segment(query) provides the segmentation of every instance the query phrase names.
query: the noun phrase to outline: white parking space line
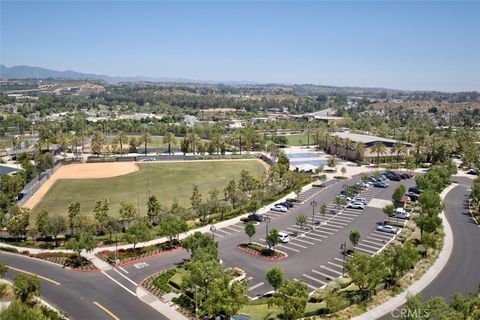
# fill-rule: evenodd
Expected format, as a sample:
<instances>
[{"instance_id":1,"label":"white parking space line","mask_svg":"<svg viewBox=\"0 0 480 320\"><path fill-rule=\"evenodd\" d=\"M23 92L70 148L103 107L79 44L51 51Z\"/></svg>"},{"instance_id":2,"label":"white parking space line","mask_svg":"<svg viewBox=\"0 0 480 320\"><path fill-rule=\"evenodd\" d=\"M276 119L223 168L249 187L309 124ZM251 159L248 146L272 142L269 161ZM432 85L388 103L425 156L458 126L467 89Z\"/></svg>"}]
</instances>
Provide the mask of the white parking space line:
<instances>
[{"instance_id":1,"label":"white parking space line","mask_svg":"<svg viewBox=\"0 0 480 320\"><path fill-rule=\"evenodd\" d=\"M232 232L236 232L240 231L229 226L226 226L221 229L223 229L227 228L225 229L232 231Z\"/></svg>"},{"instance_id":2,"label":"white parking space line","mask_svg":"<svg viewBox=\"0 0 480 320\"><path fill-rule=\"evenodd\" d=\"M334 232L319 230L320 229L316 229L308 233L311 234L320 233L330 235L334 234ZM324 235L318 234L318 236L322 236Z\"/></svg>"},{"instance_id":3,"label":"white parking space line","mask_svg":"<svg viewBox=\"0 0 480 320\"><path fill-rule=\"evenodd\" d=\"M338 225L343 227L344 226L348 225L348 223L342 222L338 222L333 219L329 221L328 220L328 224L333 225L331 224L336 225Z\"/></svg>"},{"instance_id":4,"label":"white parking space line","mask_svg":"<svg viewBox=\"0 0 480 320\"><path fill-rule=\"evenodd\" d=\"M339 258L336 258L335 256L334 260L341 262L343 265L343 260Z\"/></svg>"},{"instance_id":5,"label":"white parking space line","mask_svg":"<svg viewBox=\"0 0 480 320\"><path fill-rule=\"evenodd\" d=\"M319 271L312 269L312 273L313 272L322 276L328 279L334 279L337 277L324 273L323 273Z\"/></svg>"},{"instance_id":6,"label":"white parking space line","mask_svg":"<svg viewBox=\"0 0 480 320\"><path fill-rule=\"evenodd\" d=\"M293 240L289 242L288 241L288 245L291 245L305 249L309 247L302 245L294 243ZM281 245L284 246L284 244Z\"/></svg>"},{"instance_id":7,"label":"white parking space line","mask_svg":"<svg viewBox=\"0 0 480 320\"><path fill-rule=\"evenodd\" d=\"M316 290L319 288L312 286L314 285L310 285L309 283L302 281L304 283L310 288L314 290ZM293 279L296 281L301 281L295 278Z\"/></svg>"},{"instance_id":8,"label":"white parking space line","mask_svg":"<svg viewBox=\"0 0 480 320\"><path fill-rule=\"evenodd\" d=\"M297 241L298 241L311 245L315 245L315 243L298 238L301 237L303 238L303 236L298 236L300 237L296 237L292 240Z\"/></svg>"},{"instance_id":9,"label":"white parking space line","mask_svg":"<svg viewBox=\"0 0 480 320\"><path fill-rule=\"evenodd\" d=\"M118 268L127 274L129 274L129 272L122 267L120 265Z\"/></svg>"},{"instance_id":10,"label":"white parking space line","mask_svg":"<svg viewBox=\"0 0 480 320\"><path fill-rule=\"evenodd\" d=\"M367 243L376 245L381 247L382 245L383 247L384 243L379 243L378 241L376 242L364 239L364 240L361 241L363 242L367 242Z\"/></svg>"},{"instance_id":11,"label":"white parking space line","mask_svg":"<svg viewBox=\"0 0 480 320\"><path fill-rule=\"evenodd\" d=\"M220 229L216 229L216 232L222 232L223 234L221 235L226 234L227 235L231 235L231 232L229 232L222 229L224 228ZM216 235L218 235L217 233Z\"/></svg>"},{"instance_id":12,"label":"white parking space line","mask_svg":"<svg viewBox=\"0 0 480 320\"><path fill-rule=\"evenodd\" d=\"M263 283L265 282L261 282L248 288L248 291L254 290L255 289L265 284Z\"/></svg>"},{"instance_id":13,"label":"white parking space line","mask_svg":"<svg viewBox=\"0 0 480 320\"><path fill-rule=\"evenodd\" d=\"M354 220L355 220L355 218L349 217L343 217L340 215L337 216L331 219L333 220L337 220L341 221L350 222Z\"/></svg>"},{"instance_id":14,"label":"white parking space line","mask_svg":"<svg viewBox=\"0 0 480 320\"><path fill-rule=\"evenodd\" d=\"M217 236L221 238L223 238L227 235L221 235L217 233L216 232L214 236L217 237Z\"/></svg>"},{"instance_id":15,"label":"white parking space line","mask_svg":"<svg viewBox=\"0 0 480 320\"><path fill-rule=\"evenodd\" d=\"M124 278L131 283L136 286L137 286L139 285L132 280L123 274L118 271L117 269L113 269L114 271Z\"/></svg>"},{"instance_id":16,"label":"white parking space line","mask_svg":"<svg viewBox=\"0 0 480 320\"><path fill-rule=\"evenodd\" d=\"M269 214L267 215L276 217L278 216L281 216L282 214L283 213L279 213L274 211L271 211L267 213Z\"/></svg>"},{"instance_id":17,"label":"white parking space line","mask_svg":"<svg viewBox=\"0 0 480 320\"><path fill-rule=\"evenodd\" d=\"M339 275L342 275L342 273L333 269L327 267L323 265L322 265L319 267L329 271Z\"/></svg>"},{"instance_id":18,"label":"white parking space line","mask_svg":"<svg viewBox=\"0 0 480 320\"><path fill-rule=\"evenodd\" d=\"M328 264L332 265L341 269L343 269L343 266L341 265L339 265L330 261L328 261Z\"/></svg>"},{"instance_id":19,"label":"white parking space line","mask_svg":"<svg viewBox=\"0 0 480 320\"><path fill-rule=\"evenodd\" d=\"M319 283L323 285L327 283L326 282L310 276L306 274L301 275L306 278Z\"/></svg>"},{"instance_id":20,"label":"white parking space line","mask_svg":"<svg viewBox=\"0 0 480 320\"><path fill-rule=\"evenodd\" d=\"M358 243L356 247L360 246L362 247L366 247L372 249L377 250L380 248L378 247L366 244L359 242L361 243Z\"/></svg>"},{"instance_id":21,"label":"white parking space line","mask_svg":"<svg viewBox=\"0 0 480 320\"><path fill-rule=\"evenodd\" d=\"M322 241L322 239L316 238L312 236L324 237L322 238L327 238L327 236L320 235L309 233L307 234L309 235L302 235L302 238L305 238L317 241Z\"/></svg>"},{"instance_id":22,"label":"white parking space line","mask_svg":"<svg viewBox=\"0 0 480 320\"><path fill-rule=\"evenodd\" d=\"M332 229L334 228L338 228L340 229L344 227L342 226L332 225L328 223L326 225L329 227L323 226L318 227L320 228L332 231L338 231L338 229Z\"/></svg>"},{"instance_id":23,"label":"white parking space line","mask_svg":"<svg viewBox=\"0 0 480 320\"><path fill-rule=\"evenodd\" d=\"M356 250L357 250L365 252L369 254L375 254L376 252L377 251L368 250L361 247L358 247L357 245Z\"/></svg>"},{"instance_id":24,"label":"white parking space line","mask_svg":"<svg viewBox=\"0 0 480 320\"><path fill-rule=\"evenodd\" d=\"M388 239L389 240L394 236L391 234L387 234L383 232L378 231L374 231L373 235L374 234L376 236Z\"/></svg>"},{"instance_id":25,"label":"white parking space line","mask_svg":"<svg viewBox=\"0 0 480 320\"><path fill-rule=\"evenodd\" d=\"M291 227L287 227L286 229L291 231L292 232L298 233L299 230L296 228Z\"/></svg>"},{"instance_id":26,"label":"white parking space line","mask_svg":"<svg viewBox=\"0 0 480 320\"><path fill-rule=\"evenodd\" d=\"M301 251L293 248L291 248L289 247L284 245L284 244L278 246L282 248L284 248L298 253Z\"/></svg>"},{"instance_id":27,"label":"white parking space line","mask_svg":"<svg viewBox=\"0 0 480 320\"><path fill-rule=\"evenodd\" d=\"M381 241L386 242L389 240L387 239L378 238L373 236L372 236L368 236L365 238L372 239L377 241Z\"/></svg>"},{"instance_id":28,"label":"white parking space line","mask_svg":"<svg viewBox=\"0 0 480 320\"><path fill-rule=\"evenodd\" d=\"M359 216L361 214L356 213L358 214L349 213L345 212L341 212L343 213L339 214L339 216L353 217L355 218Z\"/></svg>"}]
</instances>

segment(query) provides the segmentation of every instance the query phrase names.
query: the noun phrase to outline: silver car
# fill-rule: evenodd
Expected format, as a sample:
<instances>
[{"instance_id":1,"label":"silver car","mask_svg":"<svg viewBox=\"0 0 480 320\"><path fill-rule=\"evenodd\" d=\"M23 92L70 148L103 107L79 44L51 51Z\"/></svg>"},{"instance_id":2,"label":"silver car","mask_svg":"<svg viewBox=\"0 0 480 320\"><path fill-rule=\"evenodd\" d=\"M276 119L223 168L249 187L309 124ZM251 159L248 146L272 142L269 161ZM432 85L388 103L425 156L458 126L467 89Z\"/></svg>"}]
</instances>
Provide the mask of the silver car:
<instances>
[{"instance_id":1,"label":"silver car","mask_svg":"<svg viewBox=\"0 0 480 320\"><path fill-rule=\"evenodd\" d=\"M387 225L381 225L377 226L376 230L379 231L383 232L396 234L398 232L398 228L393 226Z\"/></svg>"}]
</instances>

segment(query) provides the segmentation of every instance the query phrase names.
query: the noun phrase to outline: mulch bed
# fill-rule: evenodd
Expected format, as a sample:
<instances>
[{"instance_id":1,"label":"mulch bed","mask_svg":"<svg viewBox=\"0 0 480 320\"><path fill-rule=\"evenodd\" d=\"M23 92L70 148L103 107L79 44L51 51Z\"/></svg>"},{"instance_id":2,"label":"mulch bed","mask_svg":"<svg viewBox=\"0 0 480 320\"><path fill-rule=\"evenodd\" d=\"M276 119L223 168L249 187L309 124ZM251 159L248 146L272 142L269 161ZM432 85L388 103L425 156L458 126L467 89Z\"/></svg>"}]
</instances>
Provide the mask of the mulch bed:
<instances>
[{"instance_id":1,"label":"mulch bed","mask_svg":"<svg viewBox=\"0 0 480 320\"><path fill-rule=\"evenodd\" d=\"M162 243L155 245L133 249L118 249L118 257L121 265L129 264L139 260L170 252L176 251L180 249L180 244L178 241L174 240L175 241ZM105 250L96 254L98 257L111 265L115 265L115 251Z\"/></svg>"},{"instance_id":2,"label":"mulch bed","mask_svg":"<svg viewBox=\"0 0 480 320\"><path fill-rule=\"evenodd\" d=\"M28 255L30 256L41 259L60 265L64 267L68 267L75 271L99 271L90 261L83 257L77 258L79 257L75 254L59 252L48 252L32 255Z\"/></svg>"},{"instance_id":3,"label":"mulch bed","mask_svg":"<svg viewBox=\"0 0 480 320\"><path fill-rule=\"evenodd\" d=\"M270 261L278 261L287 258L287 254L280 252L276 250L272 250L267 247L264 246L256 243L252 243L250 244L242 244L238 245L238 248L243 251L250 254L264 259Z\"/></svg>"}]
</instances>

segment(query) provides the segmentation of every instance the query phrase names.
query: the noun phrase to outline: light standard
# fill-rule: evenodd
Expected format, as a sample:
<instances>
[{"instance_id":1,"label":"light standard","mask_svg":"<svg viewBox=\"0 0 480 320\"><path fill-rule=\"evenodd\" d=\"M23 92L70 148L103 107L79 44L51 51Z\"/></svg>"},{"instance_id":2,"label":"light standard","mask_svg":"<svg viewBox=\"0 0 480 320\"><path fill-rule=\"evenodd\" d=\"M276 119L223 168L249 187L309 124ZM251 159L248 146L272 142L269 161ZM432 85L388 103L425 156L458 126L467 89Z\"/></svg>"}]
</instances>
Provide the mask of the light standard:
<instances>
[{"instance_id":1,"label":"light standard","mask_svg":"<svg viewBox=\"0 0 480 320\"><path fill-rule=\"evenodd\" d=\"M345 270L345 265L346 253L346 249L347 245L346 241L341 244L340 249L342 252L343 257L342 266L342 277L344 276Z\"/></svg>"},{"instance_id":2,"label":"light standard","mask_svg":"<svg viewBox=\"0 0 480 320\"><path fill-rule=\"evenodd\" d=\"M312 230L314 229L315 217L315 209L317 205L317 202L314 200L313 199L310 203L310 204L312 207Z\"/></svg>"},{"instance_id":3,"label":"light standard","mask_svg":"<svg viewBox=\"0 0 480 320\"><path fill-rule=\"evenodd\" d=\"M118 263L118 238L117 240L118 226L116 222L115 224L114 230L115 236L115 264L117 267Z\"/></svg>"},{"instance_id":4,"label":"light standard","mask_svg":"<svg viewBox=\"0 0 480 320\"><path fill-rule=\"evenodd\" d=\"M268 235L268 225L271 220L271 218L267 216L266 217L265 215L264 220L266 223L266 238Z\"/></svg>"},{"instance_id":5,"label":"light standard","mask_svg":"<svg viewBox=\"0 0 480 320\"><path fill-rule=\"evenodd\" d=\"M211 225L210 228L210 230L212 234L213 240L215 240L215 236L216 228L214 225Z\"/></svg>"}]
</instances>

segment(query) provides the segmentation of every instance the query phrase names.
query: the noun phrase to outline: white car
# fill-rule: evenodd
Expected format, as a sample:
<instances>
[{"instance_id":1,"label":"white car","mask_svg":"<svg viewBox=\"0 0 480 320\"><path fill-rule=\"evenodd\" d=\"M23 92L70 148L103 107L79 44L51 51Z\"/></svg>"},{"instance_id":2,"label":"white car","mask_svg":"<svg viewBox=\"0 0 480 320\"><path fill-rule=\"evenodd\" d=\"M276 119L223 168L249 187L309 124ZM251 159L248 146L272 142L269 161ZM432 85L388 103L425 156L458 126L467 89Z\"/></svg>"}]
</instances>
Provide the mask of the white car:
<instances>
[{"instance_id":1,"label":"white car","mask_svg":"<svg viewBox=\"0 0 480 320\"><path fill-rule=\"evenodd\" d=\"M289 210L285 207L280 205L276 205L278 206L273 206L275 207L271 208L271 211L283 212L287 212Z\"/></svg>"},{"instance_id":2,"label":"white car","mask_svg":"<svg viewBox=\"0 0 480 320\"><path fill-rule=\"evenodd\" d=\"M350 202L347 206L347 208L360 209L364 209L365 205L364 203L360 202Z\"/></svg>"},{"instance_id":3,"label":"white car","mask_svg":"<svg viewBox=\"0 0 480 320\"><path fill-rule=\"evenodd\" d=\"M395 211L393 216L394 218L403 219L409 220L411 216L411 214L404 209L402 208L397 208Z\"/></svg>"},{"instance_id":4,"label":"white car","mask_svg":"<svg viewBox=\"0 0 480 320\"><path fill-rule=\"evenodd\" d=\"M367 199L363 197L354 197L352 201L353 202L359 202L365 204L367 203Z\"/></svg>"},{"instance_id":5,"label":"white car","mask_svg":"<svg viewBox=\"0 0 480 320\"><path fill-rule=\"evenodd\" d=\"M283 232L279 232L279 234L278 238L280 243L288 243L290 239L289 240L289 235L287 233Z\"/></svg>"},{"instance_id":6,"label":"white car","mask_svg":"<svg viewBox=\"0 0 480 320\"><path fill-rule=\"evenodd\" d=\"M376 230L379 231L383 232L396 234L398 231L397 227L392 226L388 225L381 225L377 226Z\"/></svg>"}]
</instances>

